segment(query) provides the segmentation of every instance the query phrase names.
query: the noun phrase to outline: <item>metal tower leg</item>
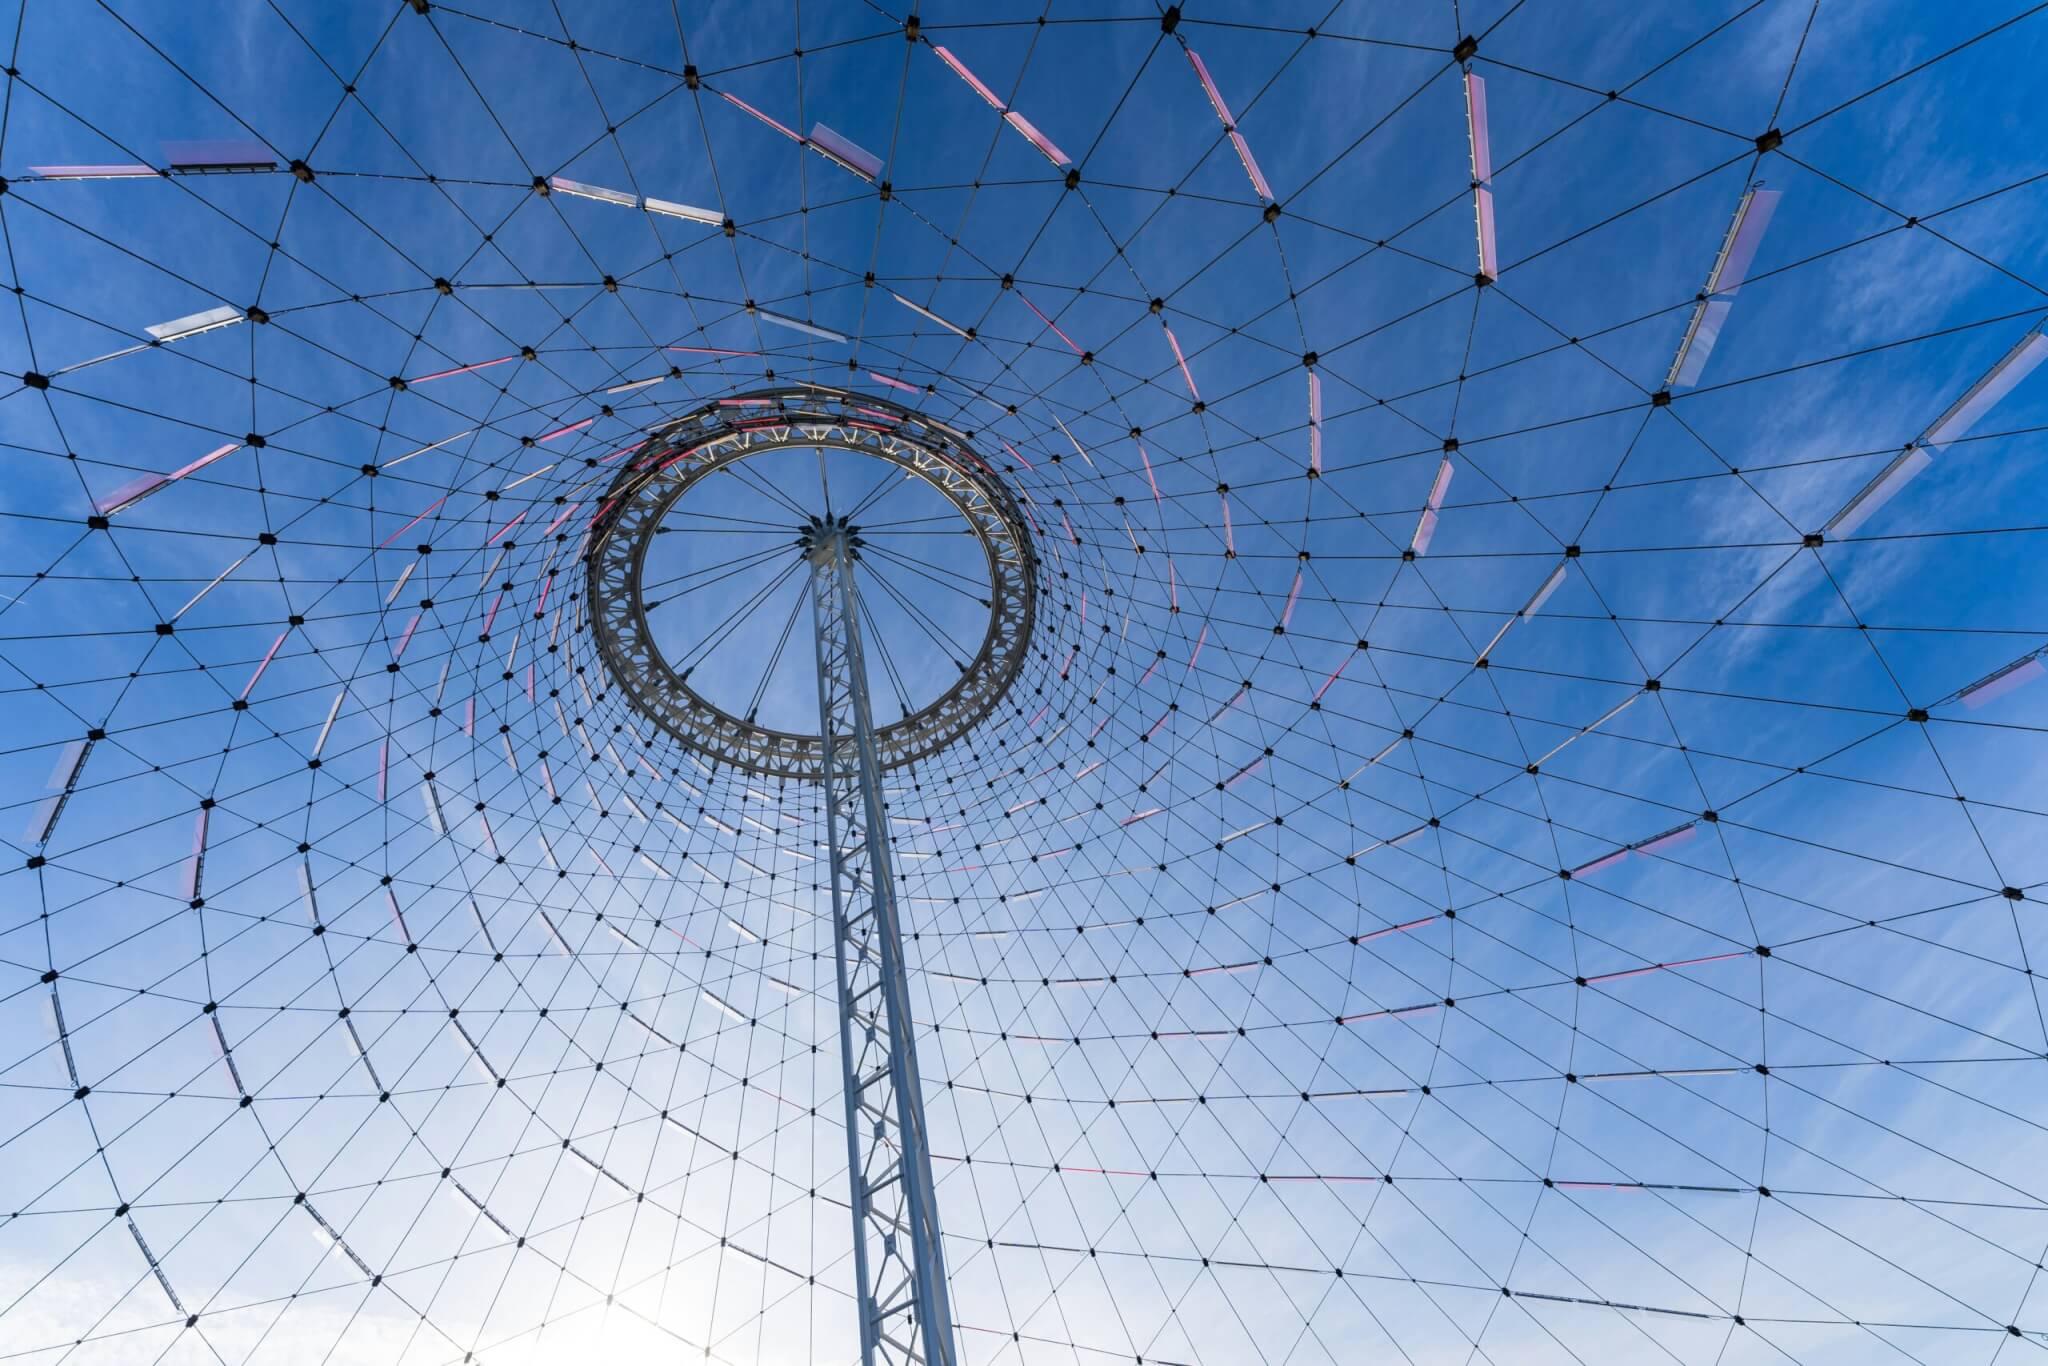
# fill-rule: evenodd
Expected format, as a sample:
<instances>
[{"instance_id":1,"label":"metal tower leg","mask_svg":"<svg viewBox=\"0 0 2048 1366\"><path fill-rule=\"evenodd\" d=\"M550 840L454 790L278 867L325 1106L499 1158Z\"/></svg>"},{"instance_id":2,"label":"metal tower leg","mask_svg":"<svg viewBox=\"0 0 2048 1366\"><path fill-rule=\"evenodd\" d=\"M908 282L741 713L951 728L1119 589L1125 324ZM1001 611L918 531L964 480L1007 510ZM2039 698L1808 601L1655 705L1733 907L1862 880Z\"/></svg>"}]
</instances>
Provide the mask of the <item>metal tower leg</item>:
<instances>
[{"instance_id":1,"label":"metal tower leg","mask_svg":"<svg viewBox=\"0 0 2048 1366\"><path fill-rule=\"evenodd\" d=\"M841 1050L863 1366L903 1363L958 1366L932 1178L884 809L857 615L852 533L842 523L816 527L806 539L814 617L839 1000Z\"/></svg>"}]
</instances>

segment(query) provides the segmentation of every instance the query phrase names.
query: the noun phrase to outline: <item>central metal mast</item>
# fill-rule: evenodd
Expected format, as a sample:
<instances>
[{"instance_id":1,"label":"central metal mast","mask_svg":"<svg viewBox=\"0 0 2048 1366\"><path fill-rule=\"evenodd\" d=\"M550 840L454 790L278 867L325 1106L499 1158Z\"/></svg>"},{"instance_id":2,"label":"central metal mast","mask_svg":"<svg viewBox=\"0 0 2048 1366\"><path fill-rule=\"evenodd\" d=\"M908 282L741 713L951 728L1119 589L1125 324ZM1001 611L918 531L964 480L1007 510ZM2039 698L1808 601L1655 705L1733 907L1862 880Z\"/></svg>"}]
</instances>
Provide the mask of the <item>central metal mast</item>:
<instances>
[{"instance_id":1,"label":"central metal mast","mask_svg":"<svg viewBox=\"0 0 2048 1366\"><path fill-rule=\"evenodd\" d=\"M847 1141L863 1366L958 1366L935 1199L878 762L859 629L853 566L858 536L842 517L814 520L801 539L810 572L818 671L824 798L829 842Z\"/></svg>"}]
</instances>

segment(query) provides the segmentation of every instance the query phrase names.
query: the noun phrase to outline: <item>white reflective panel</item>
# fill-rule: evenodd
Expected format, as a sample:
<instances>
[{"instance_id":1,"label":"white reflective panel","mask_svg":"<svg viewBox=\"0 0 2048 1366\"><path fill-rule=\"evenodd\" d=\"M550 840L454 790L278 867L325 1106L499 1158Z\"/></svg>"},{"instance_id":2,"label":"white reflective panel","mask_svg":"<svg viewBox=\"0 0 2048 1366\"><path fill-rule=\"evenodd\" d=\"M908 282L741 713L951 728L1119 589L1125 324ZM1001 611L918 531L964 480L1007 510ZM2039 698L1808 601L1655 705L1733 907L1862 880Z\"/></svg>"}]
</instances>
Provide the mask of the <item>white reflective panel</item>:
<instances>
[{"instance_id":1,"label":"white reflective panel","mask_svg":"<svg viewBox=\"0 0 2048 1366\"><path fill-rule=\"evenodd\" d=\"M722 226L725 216L719 211L661 199L650 196L644 199L643 206L648 212L687 220L714 227Z\"/></svg>"},{"instance_id":2,"label":"white reflective panel","mask_svg":"<svg viewBox=\"0 0 2048 1366\"><path fill-rule=\"evenodd\" d=\"M1962 437L1993 406L2048 357L2048 335L2037 329L2022 338L1981 378L1924 433L1919 444L1930 447L1938 447Z\"/></svg>"},{"instance_id":3,"label":"white reflective panel","mask_svg":"<svg viewBox=\"0 0 2048 1366\"><path fill-rule=\"evenodd\" d=\"M230 305L223 305L145 328L151 337L160 342L174 341L244 321L246 316L244 310Z\"/></svg>"},{"instance_id":4,"label":"white reflective panel","mask_svg":"<svg viewBox=\"0 0 2048 1366\"><path fill-rule=\"evenodd\" d=\"M32 175L45 180L76 180L125 179L160 176L158 169L139 163L120 163L93 165L62 165L30 166Z\"/></svg>"},{"instance_id":5,"label":"white reflective panel","mask_svg":"<svg viewBox=\"0 0 2048 1366\"><path fill-rule=\"evenodd\" d=\"M754 314L762 321L836 343L843 343L848 340L845 335L802 320L757 308Z\"/></svg>"},{"instance_id":6,"label":"white reflective panel","mask_svg":"<svg viewBox=\"0 0 2048 1366\"><path fill-rule=\"evenodd\" d=\"M638 207L639 197L630 193L578 182L558 175L551 178L549 184L554 190L571 196L628 207Z\"/></svg>"}]
</instances>

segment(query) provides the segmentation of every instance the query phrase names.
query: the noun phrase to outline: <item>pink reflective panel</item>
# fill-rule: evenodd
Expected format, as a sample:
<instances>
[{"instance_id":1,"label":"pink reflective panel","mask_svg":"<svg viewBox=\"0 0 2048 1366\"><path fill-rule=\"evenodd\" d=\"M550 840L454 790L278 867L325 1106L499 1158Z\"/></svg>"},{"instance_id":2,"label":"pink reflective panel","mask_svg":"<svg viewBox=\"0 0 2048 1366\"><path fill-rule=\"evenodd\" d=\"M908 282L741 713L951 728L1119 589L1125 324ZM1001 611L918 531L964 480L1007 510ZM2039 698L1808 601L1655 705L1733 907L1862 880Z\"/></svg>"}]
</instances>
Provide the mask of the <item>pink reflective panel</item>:
<instances>
[{"instance_id":1,"label":"pink reflective panel","mask_svg":"<svg viewBox=\"0 0 2048 1366\"><path fill-rule=\"evenodd\" d=\"M1184 354L1171 327L1162 321L1162 327L1173 354L1192 396L1199 401L1200 395L1187 364Z\"/></svg>"},{"instance_id":2,"label":"pink reflective panel","mask_svg":"<svg viewBox=\"0 0 2048 1366\"><path fill-rule=\"evenodd\" d=\"M1203 61L1193 49L1189 47L1186 54L1200 81L1213 108L1226 130L1234 129L1235 124L1231 113Z\"/></svg>"},{"instance_id":3,"label":"pink reflective panel","mask_svg":"<svg viewBox=\"0 0 2048 1366\"><path fill-rule=\"evenodd\" d=\"M1083 353L1082 348L1078 347L1060 328L1019 290L1016 295L1035 315L1078 355Z\"/></svg>"},{"instance_id":4,"label":"pink reflective panel","mask_svg":"<svg viewBox=\"0 0 2048 1366\"><path fill-rule=\"evenodd\" d=\"M667 351L697 354L704 354L730 357L751 356L759 353L749 350L735 350L719 348L673 345L663 348Z\"/></svg>"},{"instance_id":5,"label":"pink reflective panel","mask_svg":"<svg viewBox=\"0 0 2048 1366\"><path fill-rule=\"evenodd\" d=\"M1780 192L1760 189L1750 193L1739 213L1739 220L1734 226L1727 250L1709 286L1709 292L1733 294L1747 278L1747 274L1781 197Z\"/></svg>"},{"instance_id":6,"label":"pink reflective panel","mask_svg":"<svg viewBox=\"0 0 2048 1366\"><path fill-rule=\"evenodd\" d=\"M166 476L159 474L148 474L128 482L95 503L95 511L102 516L111 516L131 507L170 481Z\"/></svg>"},{"instance_id":7,"label":"pink reflective panel","mask_svg":"<svg viewBox=\"0 0 2048 1366\"><path fill-rule=\"evenodd\" d=\"M1422 513L1411 541L1411 550L1418 556L1426 554L1434 535L1438 522L1438 513L1427 509Z\"/></svg>"},{"instance_id":8,"label":"pink reflective panel","mask_svg":"<svg viewBox=\"0 0 2048 1366\"><path fill-rule=\"evenodd\" d=\"M531 508L520 513L486 542L486 546L494 544L523 522L530 512Z\"/></svg>"},{"instance_id":9,"label":"pink reflective panel","mask_svg":"<svg viewBox=\"0 0 2048 1366\"><path fill-rule=\"evenodd\" d=\"M420 376L408 380L407 384L417 384L474 372L504 364L517 359L517 356L508 356Z\"/></svg>"},{"instance_id":10,"label":"pink reflective panel","mask_svg":"<svg viewBox=\"0 0 2048 1366\"><path fill-rule=\"evenodd\" d=\"M588 427L595 421L594 417L556 429L535 439L539 443L546 443Z\"/></svg>"},{"instance_id":11,"label":"pink reflective panel","mask_svg":"<svg viewBox=\"0 0 2048 1366\"><path fill-rule=\"evenodd\" d=\"M379 549L388 547L397 537L417 524L439 507L447 499L445 494L418 514L381 543Z\"/></svg>"},{"instance_id":12,"label":"pink reflective panel","mask_svg":"<svg viewBox=\"0 0 2048 1366\"><path fill-rule=\"evenodd\" d=\"M883 166L883 160L819 122L813 126L809 141L812 146L830 159L863 178L872 181L878 178Z\"/></svg>"},{"instance_id":13,"label":"pink reflective panel","mask_svg":"<svg viewBox=\"0 0 2048 1366\"><path fill-rule=\"evenodd\" d=\"M1312 703L1320 702L1323 697L1343 673L1348 664L1350 656L1347 656L1323 681L1311 698Z\"/></svg>"},{"instance_id":14,"label":"pink reflective panel","mask_svg":"<svg viewBox=\"0 0 2048 1366\"><path fill-rule=\"evenodd\" d=\"M889 376L872 371L868 373L870 378L888 387L913 394L920 392L916 385L909 384Z\"/></svg>"},{"instance_id":15,"label":"pink reflective panel","mask_svg":"<svg viewBox=\"0 0 2048 1366\"><path fill-rule=\"evenodd\" d=\"M1225 789L1233 788L1239 783L1256 772L1264 764L1264 756L1262 755L1244 766L1225 782Z\"/></svg>"},{"instance_id":16,"label":"pink reflective panel","mask_svg":"<svg viewBox=\"0 0 2048 1366\"><path fill-rule=\"evenodd\" d=\"M1362 943L1399 933L1409 931L1434 922L1438 917L1433 915L1387 927L1382 929L1358 936L1356 942Z\"/></svg>"},{"instance_id":17,"label":"pink reflective panel","mask_svg":"<svg viewBox=\"0 0 2048 1366\"><path fill-rule=\"evenodd\" d=\"M419 623L421 614L416 611L407 626L393 654L394 662L401 659Z\"/></svg>"},{"instance_id":18,"label":"pink reflective panel","mask_svg":"<svg viewBox=\"0 0 2048 1366\"><path fill-rule=\"evenodd\" d=\"M1625 847L1609 854L1578 866L1570 871L1574 878L1582 877L1605 869L1623 861L1631 850Z\"/></svg>"},{"instance_id":19,"label":"pink reflective panel","mask_svg":"<svg viewBox=\"0 0 2048 1366\"><path fill-rule=\"evenodd\" d=\"M748 103L729 93L721 91L717 92L724 100L760 121L791 140L801 144L804 140L792 130Z\"/></svg>"},{"instance_id":20,"label":"pink reflective panel","mask_svg":"<svg viewBox=\"0 0 2048 1366\"><path fill-rule=\"evenodd\" d=\"M1485 85L1483 78L1467 71L1464 78L1468 121L1469 144L1473 180L1482 185L1488 184L1493 178Z\"/></svg>"},{"instance_id":21,"label":"pink reflective panel","mask_svg":"<svg viewBox=\"0 0 2048 1366\"><path fill-rule=\"evenodd\" d=\"M932 51L992 107L1000 111L1005 108L1004 103L947 48L939 45L933 45Z\"/></svg>"},{"instance_id":22,"label":"pink reflective panel","mask_svg":"<svg viewBox=\"0 0 2048 1366\"><path fill-rule=\"evenodd\" d=\"M1453 464L1446 456L1442 461L1433 482L1426 506L1433 511L1441 508L1454 474Z\"/></svg>"},{"instance_id":23,"label":"pink reflective panel","mask_svg":"<svg viewBox=\"0 0 2048 1366\"><path fill-rule=\"evenodd\" d=\"M1247 142L1241 133L1233 129L1229 135L1238 156L1258 196L1264 200L1274 199L1269 186Z\"/></svg>"},{"instance_id":24,"label":"pink reflective panel","mask_svg":"<svg viewBox=\"0 0 2048 1366\"><path fill-rule=\"evenodd\" d=\"M1635 852L1643 854L1653 854L1676 846L1692 839L1697 833L1696 823L1687 824L1655 836L1634 846Z\"/></svg>"},{"instance_id":25,"label":"pink reflective panel","mask_svg":"<svg viewBox=\"0 0 2048 1366\"><path fill-rule=\"evenodd\" d=\"M173 481L181 479L241 449L241 443L229 441L168 475L167 479Z\"/></svg>"},{"instance_id":26,"label":"pink reflective panel","mask_svg":"<svg viewBox=\"0 0 2048 1366\"><path fill-rule=\"evenodd\" d=\"M239 695L243 699L247 698L288 636L289 628L285 632L281 632L264 656Z\"/></svg>"},{"instance_id":27,"label":"pink reflective panel","mask_svg":"<svg viewBox=\"0 0 2048 1366\"><path fill-rule=\"evenodd\" d=\"M1303 575L1301 570L1297 569L1279 624L1283 630L1290 624L1292 614L1297 604L1302 585Z\"/></svg>"},{"instance_id":28,"label":"pink reflective panel","mask_svg":"<svg viewBox=\"0 0 2048 1366\"><path fill-rule=\"evenodd\" d=\"M388 738L380 742L377 784L377 800L382 803L386 798L388 769L388 753L389 743Z\"/></svg>"},{"instance_id":29,"label":"pink reflective panel","mask_svg":"<svg viewBox=\"0 0 2048 1366\"><path fill-rule=\"evenodd\" d=\"M1922 436L1921 445L1938 446L1960 437L2023 378L2048 358L2048 336L2037 330L2024 337L1947 412Z\"/></svg>"},{"instance_id":30,"label":"pink reflective panel","mask_svg":"<svg viewBox=\"0 0 2048 1366\"><path fill-rule=\"evenodd\" d=\"M2039 658L2029 657L2002 669L1964 691L1959 699L1965 706L1973 710L1984 706L2040 677L2047 671Z\"/></svg>"},{"instance_id":31,"label":"pink reflective panel","mask_svg":"<svg viewBox=\"0 0 2048 1366\"><path fill-rule=\"evenodd\" d=\"M1498 278L1493 202L1490 189L1482 185L1474 190L1479 272L1491 279Z\"/></svg>"},{"instance_id":32,"label":"pink reflective panel","mask_svg":"<svg viewBox=\"0 0 2048 1366\"><path fill-rule=\"evenodd\" d=\"M1004 114L1005 121L1021 134L1055 166L1063 169L1069 165L1069 160L1061 149L1043 134L1022 113L1012 110Z\"/></svg>"}]
</instances>

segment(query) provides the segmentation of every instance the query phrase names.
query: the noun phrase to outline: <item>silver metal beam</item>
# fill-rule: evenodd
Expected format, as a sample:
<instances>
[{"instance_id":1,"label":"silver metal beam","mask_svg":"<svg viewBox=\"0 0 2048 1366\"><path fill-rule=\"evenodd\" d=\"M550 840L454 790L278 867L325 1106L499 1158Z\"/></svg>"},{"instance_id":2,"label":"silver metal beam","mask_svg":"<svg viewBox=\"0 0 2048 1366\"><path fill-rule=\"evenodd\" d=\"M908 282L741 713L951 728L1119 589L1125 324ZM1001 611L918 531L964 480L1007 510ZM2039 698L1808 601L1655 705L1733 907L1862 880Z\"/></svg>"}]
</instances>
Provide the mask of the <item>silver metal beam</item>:
<instances>
[{"instance_id":1,"label":"silver metal beam","mask_svg":"<svg viewBox=\"0 0 2048 1366\"><path fill-rule=\"evenodd\" d=\"M815 624L824 800L827 816L854 1246L863 1366L958 1366L935 1199L878 761L863 660L853 568L856 538L841 519L814 527L805 537Z\"/></svg>"}]
</instances>

